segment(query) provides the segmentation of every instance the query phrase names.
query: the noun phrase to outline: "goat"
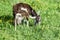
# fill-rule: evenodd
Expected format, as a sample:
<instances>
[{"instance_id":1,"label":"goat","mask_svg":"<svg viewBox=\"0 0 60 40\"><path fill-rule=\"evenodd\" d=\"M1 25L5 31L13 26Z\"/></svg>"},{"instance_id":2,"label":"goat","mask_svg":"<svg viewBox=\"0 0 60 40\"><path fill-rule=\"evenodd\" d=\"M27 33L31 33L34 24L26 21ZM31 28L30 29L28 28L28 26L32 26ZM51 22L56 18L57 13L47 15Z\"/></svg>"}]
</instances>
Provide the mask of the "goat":
<instances>
[{"instance_id":1,"label":"goat","mask_svg":"<svg viewBox=\"0 0 60 40\"><path fill-rule=\"evenodd\" d=\"M13 6L13 15L16 20L17 13L18 14L21 16L20 18L19 16L20 20L21 20L22 16L20 15L24 14L25 15L23 16L28 15L28 17L35 19L35 24L39 23L40 19L40 18L39 14L38 16L34 9L31 9L33 8L29 5L25 3L19 3ZM28 19L27 16L26 18ZM16 27L16 22L15 25ZM23 12L22 13L22 11L23 11ZM18 22L18 24L19 24L19 23Z\"/></svg>"}]
</instances>

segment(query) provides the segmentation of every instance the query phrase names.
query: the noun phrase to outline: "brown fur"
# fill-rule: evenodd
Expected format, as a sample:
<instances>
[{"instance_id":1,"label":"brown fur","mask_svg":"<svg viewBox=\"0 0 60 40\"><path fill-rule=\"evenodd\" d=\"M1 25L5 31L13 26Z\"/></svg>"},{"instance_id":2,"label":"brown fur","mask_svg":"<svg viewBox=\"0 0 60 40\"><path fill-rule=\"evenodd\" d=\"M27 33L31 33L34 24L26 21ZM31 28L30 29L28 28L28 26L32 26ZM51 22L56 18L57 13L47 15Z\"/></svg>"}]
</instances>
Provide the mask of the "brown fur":
<instances>
[{"instance_id":1,"label":"brown fur","mask_svg":"<svg viewBox=\"0 0 60 40\"><path fill-rule=\"evenodd\" d=\"M22 16L23 17L28 20L29 15L30 14L26 12L22 10L21 9L20 13Z\"/></svg>"},{"instance_id":2,"label":"brown fur","mask_svg":"<svg viewBox=\"0 0 60 40\"><path fill-rule=\"evenodd\" d=\"M29 15L33 16L37 16L36 12L34 12L36 11L32 9L31 6L25 3L19 3L13 6L13 14L15 17L15 14L21 12L18 10L21 10L21 7L26 8L28 11Z\"/></svg>"}]
</instances>

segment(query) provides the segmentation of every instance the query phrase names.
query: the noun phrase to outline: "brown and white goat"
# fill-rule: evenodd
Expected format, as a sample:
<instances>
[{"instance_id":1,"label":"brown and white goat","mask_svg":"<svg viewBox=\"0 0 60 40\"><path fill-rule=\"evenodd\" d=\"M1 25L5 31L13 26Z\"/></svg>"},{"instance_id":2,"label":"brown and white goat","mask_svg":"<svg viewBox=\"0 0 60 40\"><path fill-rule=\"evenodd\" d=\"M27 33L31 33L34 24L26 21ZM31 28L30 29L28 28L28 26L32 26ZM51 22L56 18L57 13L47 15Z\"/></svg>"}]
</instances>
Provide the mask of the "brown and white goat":
<instances>
[{"instance_id":1,"label":"brown and white goat","mask_svg":"<svg viewBox=\"0 0 60 40\"><path fill-rule=\"evenodd\" d=\"M19 19L18 24L19 24L19 21L21 21L23 19L24 16L26 17L25 15L27 15L28 17L35 19L35 24L36 24L40 22L40 16L38 15L37 14L34 9L32 9L32 7L29 5L25 3L19 3L13 6L13 16L14 16L15 20L18 18ZM17 17L18 15L20 15L20 17ZM15 26L16 26L16 22L15 22ZM22 13L24 16L22 16ZM27 19L29 19L27 18ZM17 17L17 18L16 17Z\"/></svg>"}]
</instances>

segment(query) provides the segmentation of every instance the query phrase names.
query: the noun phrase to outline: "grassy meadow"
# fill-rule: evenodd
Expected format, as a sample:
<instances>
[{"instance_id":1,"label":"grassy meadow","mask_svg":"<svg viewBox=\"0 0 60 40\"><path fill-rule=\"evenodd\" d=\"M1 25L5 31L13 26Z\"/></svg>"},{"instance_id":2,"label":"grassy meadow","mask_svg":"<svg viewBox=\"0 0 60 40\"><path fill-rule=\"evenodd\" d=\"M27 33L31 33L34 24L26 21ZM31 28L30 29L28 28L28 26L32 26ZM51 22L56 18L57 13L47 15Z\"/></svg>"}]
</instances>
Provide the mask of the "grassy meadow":
<instances>
[{"instance_id":1,"label":"grassy meadow","mask_svg":"<svg viewBox=\"0 0 60 40\"><path fill-rule=\"evenodd\" d=\"M60 0L0 0L0 40L60 40ZM20 3L20 2L29 4L34 10L35 8L35 10L37 13L38 14L41 16L41 23L39 26L37 23L36 27L34 24L33 26L33 20L32 22L30 18L30 21L32 25L32 26L27 27L26 24L22 25L24 24L17 26L17 30L15 32L14 27L14 26L12 22L13 22L13 14L12 16L13 12L12 13L13 8L12 10L13 5L18 4L16 3Z\"/></svg>"}]
</instances>

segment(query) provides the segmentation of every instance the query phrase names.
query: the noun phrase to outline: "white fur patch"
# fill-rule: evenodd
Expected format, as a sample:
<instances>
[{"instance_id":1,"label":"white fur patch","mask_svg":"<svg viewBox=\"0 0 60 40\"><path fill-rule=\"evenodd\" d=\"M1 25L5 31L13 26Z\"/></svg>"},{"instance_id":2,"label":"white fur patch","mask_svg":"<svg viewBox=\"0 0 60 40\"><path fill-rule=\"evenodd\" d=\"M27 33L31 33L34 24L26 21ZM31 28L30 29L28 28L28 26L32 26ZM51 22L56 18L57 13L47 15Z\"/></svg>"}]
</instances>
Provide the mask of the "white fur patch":
<instances>
[{"instance_id":1,"label":"white fur patch","mask_svg":"<svg viewBox=\"0 0 60 40\"><path fill-rule=\"evenodd\" d=\"M27 12L28 12L26 8L21 7L21 10L23 10Z\"/></svg>"},{"instance_id":2,"label":"white fur patch","mask_svg":"<svg viewBox=\"0 0 60 40\"><path fill-rule=\"evenodd\" d=\"M16 18L19 18L19 16L23 16L19 13L17 13L16 16Z\"/></svg>"},{"instance_id":3,"label":"white fur patch","mask_svg":"<svg viewBox=\"0 0 60 40\"><path fill-rule=\"evenodd\" d=\"M16 16L16 18L15 18L18 24L20 24L23 19L22 15L19 13L17 13Z\"/></svg>"},{"instance_id":4,"label":"white fur patch","mask_svg":"<svg viewBox=\"0 0 60 40\"><path fill-rule=\"evenodd\" d=\"M19 13L17 13L16 16L20 15L21 17L21 14Z\"/></svg>"},{"instance_id":5,"label":"white fur patch","mask_svg":"<svg viewBox=\"0 0 60 40\"><path fill-rule=\"evenodd\" d=\"M29 18L35 19L37 17L35 16L33 17L29 15Z\"/></svg>"}]
</instances>

